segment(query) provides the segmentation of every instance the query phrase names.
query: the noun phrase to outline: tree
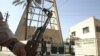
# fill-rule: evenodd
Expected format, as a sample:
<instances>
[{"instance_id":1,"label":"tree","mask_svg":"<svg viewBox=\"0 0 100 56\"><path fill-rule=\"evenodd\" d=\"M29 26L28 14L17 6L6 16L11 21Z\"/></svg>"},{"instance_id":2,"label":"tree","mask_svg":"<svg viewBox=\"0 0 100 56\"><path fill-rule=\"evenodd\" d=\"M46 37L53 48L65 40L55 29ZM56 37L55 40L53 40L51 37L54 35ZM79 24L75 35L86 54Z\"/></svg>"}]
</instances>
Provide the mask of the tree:
<instances>
[{"instance_id":1,"label":"tree","mask_svg":"<svg viewBox=\"0 0 100 56\"><path fill-rule=\"evenodd\" d=\"M37 5L41 4L41 0L15 0L14 2L13 0L13 4L16 6L19 5L24 4L23 7L26 6L25 10L26 12L25 25L25 41L27 38L27 26L28 20L27 22L28 18L28 13L30 9L29 9L32 4L32 1L38 8L39 6Z\"/></svg>"},{"instance_id":2,"label":"tree","mask_svg":"<svg viewBox=\"0 0 100 56\"><path fill-rule=\"evenodd\" d=\"M24 4L25 7L26 5L26 11L25 9L26 13L25 24L25 41L27 38L27 24L28 16L29 8L31 4L32 0L17 0L13 1L13 5L14 3L16 7L18 5Z\"/></svg>"},{"instance_id":3,"label":"tree","mask_svg":"<svg viewBox=\"0 0 100 56\"><path fill-rule=\"evenodd\" d=\"M15 6L23 4L26 5L26 0L21 0L23 1L19 0L15 0L15 2L14 0L12 4L16 5Z\"/></svg>"},{"instance_id":4,"label":"tree","mask_svg":"<svg viewBox=\"0 0 100 56\"><path fill-rule=\"evenodd\" d=\"M15 2L14 0L12 4L15 4L15 6L19 5L24 4L24 7L29 1L33 1L33 0L15 0ZM41 0L34 0L34 3L35 2L39 4L41 4Z\"/></svg>"}]
</instances>

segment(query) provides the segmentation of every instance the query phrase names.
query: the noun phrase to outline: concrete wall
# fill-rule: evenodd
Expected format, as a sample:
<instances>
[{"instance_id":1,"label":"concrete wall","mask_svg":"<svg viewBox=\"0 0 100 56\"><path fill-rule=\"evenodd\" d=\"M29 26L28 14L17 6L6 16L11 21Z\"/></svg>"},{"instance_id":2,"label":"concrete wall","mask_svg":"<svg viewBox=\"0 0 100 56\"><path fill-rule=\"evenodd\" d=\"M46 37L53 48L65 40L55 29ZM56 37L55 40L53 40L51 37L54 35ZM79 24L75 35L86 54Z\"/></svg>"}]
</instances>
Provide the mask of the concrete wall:
<instances>
[{"instance_id":1,"label":"concrete wall","mask_svg":"<svg viewBox=\"0 0 100 56\"><path fill-rule=\"evenodd\" d=\"M82 39L87 38L95 38L95 33L94 29L95 31L94 24L94 17L91 17L86 20L79 23L75 25L70 28L69 34L70 36L72 32L75 31L76 32L76 36L74 37L78 37ZM86 28L84 27L89 27L89 33L83 34L83 28Z\"/></svg>"},{"instance_id":2,"label":"concrete wall","mask_svg":"<svg viewBox=\"0 0 100 56\"><path fill-rule=\"evenodd\" d=\"M70 28L69 35L71 35L71 33L75 31L76 32L76 35L74 36L73 37L76 37L80 39L75 40L75 56L95 55L94 56L100 56L100 55L98 55L99 52L98 52L98 48L97 47L100 47L99 45L99 43L97 43L97 36L100 36L100 34L96 33L96 31L95 31L95 24L97 24L100 25L100 23L99 23L100 21L98 21L97 19L94 18L94 17L89 17L87 20L85 20L73 26L73 27ZM89 32L88 33L83 33L83 28L85 28L85 27L89 27ZM99 42L99 39L98 39L98 42ZM71 36L72 39L72 36ZM98 44L98 45L97 45Z\"/></svg>"},{"instance_id":3,"label":"concrete wall","mask_svg":"<svg viewBox=\"0 0 100 56\"><path fill-rule=\"evenodd\" d=\"M47 29L44 33L44 39L48 41L49 38L52 38L53 43L58 43L56 44L62 43L62 38L61 40L59 30ZM20 31L16 33L16 36L18 40L24 40L26 38L24 36L25 32L23 28L25 27L23 27L18 30ZM30 30L28 30L28 34L26 35L28 35L28 39L30 39L34 33L35 29L34 27L30 27Z\"/></svg>"},{"instance_id":4,"label":"concrete wall","mask_svg":"<svg viewBox=\"0 0 100 56\"><path fill-rule=\"evenodd\" d=\"M96 45L97 43L97 48L98 52L97 50L98 56L100 56L100 47L99 49L100 45L100 32L97 32L95 29L95 33L97 42ZM95 21L95 28L96 26L100 27L100 20L99 19L95 19L94 23Z\"/></svg>"},{"instance_id":5,"label":"concrete wall","mask_svg":"<svg viewBox=\"0 0 100 56\"><path fill-rule=\"evenodd\" d=\"M97 56L97 53L96 50L97 52L96 47L96 42L95 44L96 40L94 38L90 38L88 39L82 39L75 42L75 56L79 56L92 55Z\"/></svg>"}]
</instances>

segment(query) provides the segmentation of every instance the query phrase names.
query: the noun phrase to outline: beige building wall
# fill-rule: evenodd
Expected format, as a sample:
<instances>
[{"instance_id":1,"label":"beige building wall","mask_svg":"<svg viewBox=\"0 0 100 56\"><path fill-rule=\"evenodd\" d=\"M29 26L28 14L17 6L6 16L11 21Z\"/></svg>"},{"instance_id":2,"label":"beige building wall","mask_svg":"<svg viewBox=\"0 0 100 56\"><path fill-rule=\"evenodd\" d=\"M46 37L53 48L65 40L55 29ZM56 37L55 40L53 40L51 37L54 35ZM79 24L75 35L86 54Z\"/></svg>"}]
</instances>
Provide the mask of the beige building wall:
<instances>
[{"instance_id":1,"label":"beige building wall","mask_svg":"<svg viewBox=\"0 0 100 56\"><path fill-rule=\"evenodd\" d=\"M59 30L50 29L46 29L44 33L44 37L43 35L44 39L44 40L48 41L51 37L52 38L52 42L56 44L62 44L62 40L60 38ZM20 40L24 40L24 33L25 35L24 31L25 32L23 28L20 28L18 33L16 33L17 39ZM26 38L31 39L33 34L34 34L35 28L34 27L30 27L30 31L29 29L28 34L27 36L29 36Z\"/></svg>"},{"instance_id":2,"label":"beige building wall","mask_svg":"<svg viewBox=\"0 0 100 56\"><path fill-rule=\"evenodd\" d=\"M95 27L96 25L100 26L100 20L95 19L95 17L90 17L85 20L77 24L70 28L69 34L71 37L70 38L74 37L72 38L75 38L75 56L86 56L90 55L91 56L91 55L96 56L100 56L99 54L100 50L99 46L100 47L99 42L100 44L100 40L99 39L100 33L97 33L95 28L97 27ZM87 27L89 29L88 32L84 32L86 33L82 32L85 30L82 30L86 28ZM73 36L73 32L75 32L74 34Z\"/></svg>"},{"instance_id":3,"label":"beige building wall","mask_svg":"<svg viewBox=\"0 0 100 56\"><path fill-rule=\"evenodd\" d=\"M96 49L97 45L96 47L96 42L94 38L89 39L91 38L87 39L84 39L76 41L75 42L75 56L84 56L89 55L87 56L92 55L97 56L97 50Z\"/></svg>"},{"instance_id":4,"label":"beige building wall","mask_svg":"<svg viewBox=\"0 0 100 56\"><path fill-rule=\"evenodd\" d=\"M98 52L98 56L100 56L100 47L99 49L100 45L100 32L96 32L96 34L97 46L98 51L96 52ZM95 20L95 27L100 27L100 20L96 19Z\"/></svg>"}]
</instances>

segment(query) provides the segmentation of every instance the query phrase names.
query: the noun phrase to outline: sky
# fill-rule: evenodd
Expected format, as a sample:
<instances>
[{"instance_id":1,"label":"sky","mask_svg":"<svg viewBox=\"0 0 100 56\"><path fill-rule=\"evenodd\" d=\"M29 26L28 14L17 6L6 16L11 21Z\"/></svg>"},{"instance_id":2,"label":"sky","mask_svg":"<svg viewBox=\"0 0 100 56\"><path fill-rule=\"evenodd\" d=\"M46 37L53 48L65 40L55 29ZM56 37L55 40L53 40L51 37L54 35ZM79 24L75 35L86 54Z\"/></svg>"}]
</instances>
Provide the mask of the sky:
<instances>
[{"instance_id":1,"label":"sky","mask_svg":"<svg viewBox=\"0 0 100 56\"><path fill-rule=\"evenodd\" d=\"M100 0L56 0L57 4L57 5L59 16L61 27L63 37L64 41L67 37L68 39L68 36L69 28L76 24L81 22L82 21L87 19L92 16L94 16L98 19L100 19L100 5L99 7L100 3ZM14 34L15 32L17 27L23 12L23 7L21 6L15 6L11 3L15 0L0 0L0 10L3 14L5 18L5 14L8 10L9 14L9 16L8 23L10 28L13 32Z\"/></svg>"}]
</instances>

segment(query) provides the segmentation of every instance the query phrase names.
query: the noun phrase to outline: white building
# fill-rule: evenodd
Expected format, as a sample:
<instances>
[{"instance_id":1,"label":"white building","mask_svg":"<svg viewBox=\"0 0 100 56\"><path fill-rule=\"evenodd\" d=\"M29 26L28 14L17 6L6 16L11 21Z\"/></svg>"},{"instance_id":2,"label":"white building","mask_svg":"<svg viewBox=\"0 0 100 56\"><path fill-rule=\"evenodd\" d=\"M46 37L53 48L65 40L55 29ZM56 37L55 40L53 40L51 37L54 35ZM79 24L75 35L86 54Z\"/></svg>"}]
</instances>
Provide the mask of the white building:
<instances>
[{"instance_id":1,"label":"white building","mask_svg":"<svg viewBox=\"0 0 100 56\"><path fill-rule=\"evenodd\" d=\"M75 50L75 56L100 56L100 47L99 49L100 45L99 42L100 44L100 20L99 19L95 19L95 17L89 17L88 19L81 22L77 24L72 27L71 27L69 32L70 38L74 38L75 42L75 48L74 46Z\"/></svg>"}]
</instances>

